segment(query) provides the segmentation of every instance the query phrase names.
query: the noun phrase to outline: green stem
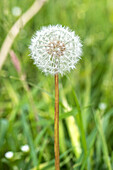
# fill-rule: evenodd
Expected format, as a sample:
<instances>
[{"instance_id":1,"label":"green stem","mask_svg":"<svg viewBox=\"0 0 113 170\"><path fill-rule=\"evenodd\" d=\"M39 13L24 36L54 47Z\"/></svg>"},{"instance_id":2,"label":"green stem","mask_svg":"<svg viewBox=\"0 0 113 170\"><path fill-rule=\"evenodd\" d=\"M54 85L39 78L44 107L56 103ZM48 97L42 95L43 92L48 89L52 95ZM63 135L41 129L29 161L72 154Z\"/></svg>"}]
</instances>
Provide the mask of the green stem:
<instances>
[{"instance_id":1,"label":"green stem","mask_svg":"<svg viewBox=\"0 0 113 170\"><path fill-rule=\"evenodd\" d=\"M55 74L55 111L54 126L54 145L55 159L55 170L59 170L60 169L59 166L59 85L58 78L58 74Z\"/></svg>"}]
</instances>

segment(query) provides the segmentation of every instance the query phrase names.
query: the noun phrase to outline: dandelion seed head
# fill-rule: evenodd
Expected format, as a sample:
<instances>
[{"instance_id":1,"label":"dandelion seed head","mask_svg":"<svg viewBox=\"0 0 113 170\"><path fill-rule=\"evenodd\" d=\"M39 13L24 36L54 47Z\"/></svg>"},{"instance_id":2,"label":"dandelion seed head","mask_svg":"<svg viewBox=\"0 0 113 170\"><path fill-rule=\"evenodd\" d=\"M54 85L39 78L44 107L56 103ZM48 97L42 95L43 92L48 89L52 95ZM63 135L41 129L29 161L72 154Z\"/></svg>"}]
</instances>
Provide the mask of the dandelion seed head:
<instances>
[{"instance_id":1,"label":"dandelion seed head","mask_svg":"<svg viewBox=\"0 0 113 170\"><path fill-rule=\"evenodd\" d=\"M16 6L12 8L12 12L13 16L16 16L17 17L21 15L22 11L20 7Z\"/></svg>"},{"instance_id":2,"label":"dandelion seed head","mask_svg":"<svg viewBox=\"0 0 113 170\"><path fill-rule=\"evenodd\" d=\"M99 106L100 111L101 110L105 110L107 107L106 103L100 103Z\"/></svg>"},{"instance_id":3,"label":"dandelion seed head","mask_svg":"<svg viewBox=\"0 0 113 170\"><path fill-rule=\"evenodd\" d=\"M21 146L21 151L23 152L27 152L31 149L29 149L29 145L26 144L26 145Z\"/></svg>"},{"instance_id":4,"label":"dandelion seed head","mask_svg":"<svg viewBox=\"0 0 113 170\"><path fill-rule=\"evenodd\" d=\"M76 36L74 31L72 31L67 27L62 27L61 25L51 26L51 25L47 27L42 27L42 29L36 32L35 37L34 35L31 41L31 45L29 46L31 53L31 57L34 61L34 64L47 75L47 74L51 74L54 75L58 73L62 74L63 76L66 72L70 72L70 70L75 68L76 64L80 58L80 57L82 53L82 45L78 36Z\"/></svg>"},{"instance_id":5,"label":"dandelion seed head","mask_svg":"<svg viewBox=\"0 0 113 170\"><path fill-rule=\"evenodd\" d=\"M11 151L9 151L5 153L5 157L8 159L11 159L14 155L15 154Z\"/></svg>"}]
</instances>

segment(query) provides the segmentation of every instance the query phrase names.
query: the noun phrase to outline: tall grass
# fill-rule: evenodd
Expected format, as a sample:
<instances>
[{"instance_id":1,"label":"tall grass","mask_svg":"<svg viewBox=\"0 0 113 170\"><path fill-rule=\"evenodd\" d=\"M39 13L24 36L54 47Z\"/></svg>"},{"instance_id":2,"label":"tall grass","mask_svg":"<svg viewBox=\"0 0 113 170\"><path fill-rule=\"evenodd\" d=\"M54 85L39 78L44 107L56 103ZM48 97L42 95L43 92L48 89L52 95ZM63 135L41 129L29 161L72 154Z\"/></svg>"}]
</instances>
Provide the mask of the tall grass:
<instances>
[{"instance_id":1,"label":"tall grass","mask_svg":"<svg viewBox=\"0 0 113 170\"><path fill-rule=\"evenodd\" d=\"M24 170L29 169L36 170L34 169L49 170L54 169L54 130L54 77L45 77L32 63L28 55L29 53L28 47L32 34L43 25L54 24L60 24L68 26L76 32L81 38L83 45L83 57L76 70L63 77L59 77L59 81L60 97L59 101L60 121L60 164L61 170L77 170L81 169L94 170L109 170L113 169L113 96L113 33L112 31L113 27L112 4L111 0L96 1L65 0L49 0L42 8L38 14L21 30L18 36L15 40L12 47L21 64L22 74L26 77L23 82L20 76L14 66L9 55L0 73L0 156L0 169L20 169ZM0 2L0 48L11 27L18 18L13 16L11 11L14 6L20 6L23 13L32 5L33 1L28 1L6 0ZM30 148L30 152L22 152L20 148L27 143ZM13 151L14 155L11 159L7 159L4 154L9 151ZM28 91L26 89L25 83L28 87ZM102 107L102 103L104 103L104 107Z\"/></svg>"}]
</instances>

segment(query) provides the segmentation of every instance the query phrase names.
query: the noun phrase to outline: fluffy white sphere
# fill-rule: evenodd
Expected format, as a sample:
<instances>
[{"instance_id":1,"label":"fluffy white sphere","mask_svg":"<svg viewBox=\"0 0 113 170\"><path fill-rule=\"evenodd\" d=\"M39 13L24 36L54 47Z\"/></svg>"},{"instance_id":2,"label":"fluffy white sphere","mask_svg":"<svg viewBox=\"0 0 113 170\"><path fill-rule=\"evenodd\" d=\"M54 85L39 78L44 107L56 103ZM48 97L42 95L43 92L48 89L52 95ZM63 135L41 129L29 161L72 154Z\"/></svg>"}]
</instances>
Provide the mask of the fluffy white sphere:
<instances>
[{"instance_id":1,"label":"fluffy white sphere","mask_svg":"<svg viewBox=\"0 0 113 170\"><path fill-rule=\"evenodd\" d=\"M31 149L29 149L29 145L26 144L26 145L21 146L21 151L26 152L27 152Z\"/></svg>"},{"instance_id":2,"label":"fluffy white sphere","mask_svg":"<svg viewBox=\"0 0 113 170\"><path fill-rule=\"evenodd\" d=\"M22 11L20 7L16 6L12 8L12 12L13 16L16 16L17 17L21 15Z\"/></svg>"},{"instance_id":3,"label":"fluffy white sphere","mask_svg":"<svg viewBox=\"0 0 113 170\"><path fill-rule=\"evenodd\" d=\"M34 61L34 64L47 75L48 74L54 75L58 73L59 73L62 75L63 75L67 72L68 72L72 69L74 69L76 64L80 58L80 57L82 53L82 44L81 44L79 36L76 36L74 31L72 31L67 27L62 27L61 25L51 26L51 25L47 27L42 27L42 29L36 32L36 33L31 40L31 45L29 46L31 53L31 57Z\"/></svg>"},{"instance_id":4,"label":"fluffy white sphere","mask_svg":"<svg viewBox=\"0 0 113 170\"><path fill-rule=\"evenodd\" d=\"M13 157L14 153L11 151L9 151L5 153L5 157L8 159L11 159Z\"/></svg>"}]
</instances>

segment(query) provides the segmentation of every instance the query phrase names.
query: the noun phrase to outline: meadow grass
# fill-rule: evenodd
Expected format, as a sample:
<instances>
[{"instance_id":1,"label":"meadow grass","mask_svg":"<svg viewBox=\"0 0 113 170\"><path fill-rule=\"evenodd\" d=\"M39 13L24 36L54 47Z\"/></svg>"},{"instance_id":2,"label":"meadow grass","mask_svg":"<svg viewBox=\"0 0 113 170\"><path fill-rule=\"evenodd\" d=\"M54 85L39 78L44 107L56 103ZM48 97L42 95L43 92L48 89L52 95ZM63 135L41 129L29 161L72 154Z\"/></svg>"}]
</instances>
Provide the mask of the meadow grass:
<instances>
[{"instance_id":1,"label":"meadow grass","mask_svg":"<svg viewBox=\"0 0 113 170\"><path fill-rule=\"evenodd\" d=\"M38 70L29 56L29 52L28 48L32 34L42 26L45 26L51 24L60 24L68 26L78 34L81 38L83 46L83 52L82 59L75 70L63 77L59 77L59 88L60 136L60 168L66 170L109 170L113 169L113 37L113 4L111 0L87 0L83 1L79 0L65 0L49 0L42 8L35 17L31 19L25 27L21 29L13 44L12 48L20 62L21 68L21 73L18 73L14 65L11 60L11 56L9 54L0 73L0 156L0 169L3 170L7 169L16 170L20 169L25 170L35 170L39 169L44 170L54 170L54 115L54 77L50 76L47 77ZM19 6L24 13L32 4L34 0L26 1L28 0L21 1L5 0L0 2L0 48L9 30L19 17L13 16L12 11L13 6ZM13 151L14 155L11 159L7 159L4 154L9 151ZM30 151L24 152L20 149L25 144L29 145ZM23 74L24 79L21 78Z\"/></svg>"}]
</instances>

